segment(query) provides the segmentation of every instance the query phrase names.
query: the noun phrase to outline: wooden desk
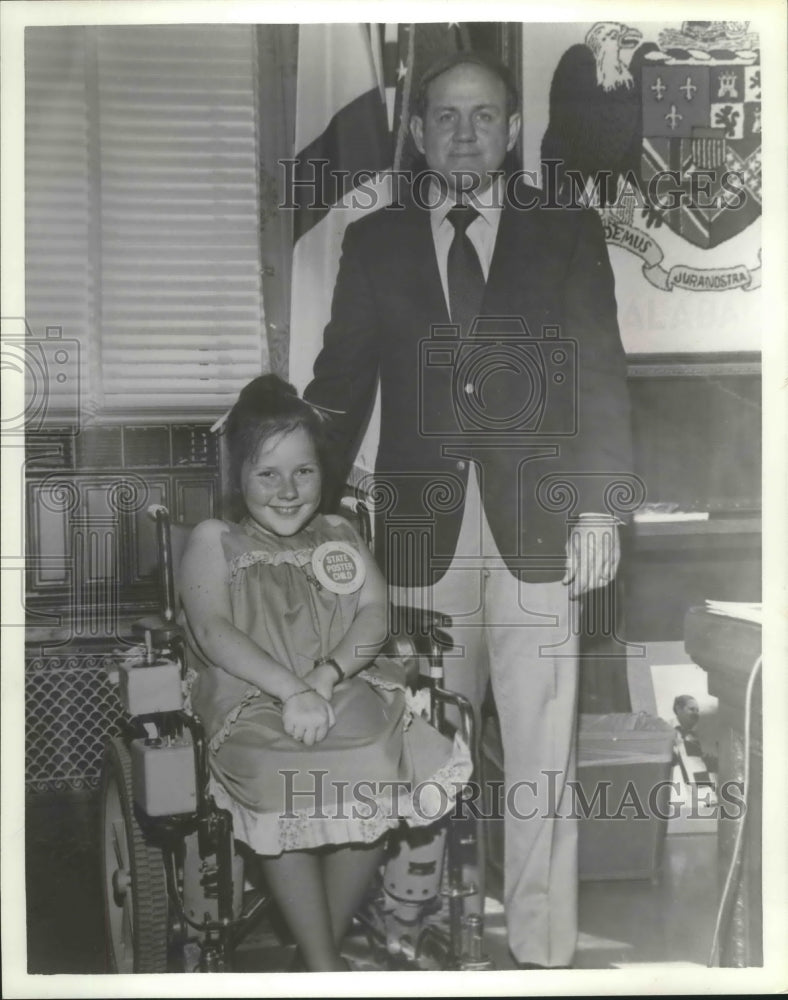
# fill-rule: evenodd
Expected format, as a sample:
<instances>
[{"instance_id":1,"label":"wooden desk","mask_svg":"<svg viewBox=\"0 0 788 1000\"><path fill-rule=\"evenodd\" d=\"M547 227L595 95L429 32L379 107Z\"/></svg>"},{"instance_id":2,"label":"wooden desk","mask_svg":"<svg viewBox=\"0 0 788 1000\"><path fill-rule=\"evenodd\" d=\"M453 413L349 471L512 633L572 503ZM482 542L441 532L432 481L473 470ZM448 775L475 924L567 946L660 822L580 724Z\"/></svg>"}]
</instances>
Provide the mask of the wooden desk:
<instances>
[{"instance_id":1,"label":"wooden desk","mask_svg":"<svg viewBox=\"0 0 788 1000\"><path fill-rule=\"evenodd\" d=\"M761 651L761 628L757 624L710 613L701 607L688 610L685 621L685 648L692 659L708 672L708 690L719 699L719 715L725 734L720 744L719 779L721 789L726 782L743 782L746 747L744 739L745 694L752 667ZM759 966L763 964L762 937L762 780L763 772L761 683L758 677L753 688L750 737L750 782L743 854L735 879L731 905L721 933L719 962L721 966L734 967ZM718 826L718 848L720 892L732 858L738 820L725 817L721 810Z\"/></svg>"}]
</instances>

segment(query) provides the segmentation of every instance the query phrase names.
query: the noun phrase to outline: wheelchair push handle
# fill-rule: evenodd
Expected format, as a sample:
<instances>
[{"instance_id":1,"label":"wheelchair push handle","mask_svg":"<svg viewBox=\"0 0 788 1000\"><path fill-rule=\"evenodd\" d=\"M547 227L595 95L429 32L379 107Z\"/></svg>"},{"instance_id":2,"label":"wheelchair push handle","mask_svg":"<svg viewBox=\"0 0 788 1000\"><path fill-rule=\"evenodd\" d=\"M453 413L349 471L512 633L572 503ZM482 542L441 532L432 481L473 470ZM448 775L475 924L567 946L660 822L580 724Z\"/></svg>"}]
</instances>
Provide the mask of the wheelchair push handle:
<instances>
[{"instance_id":1,"label":"wheelchair push handle","mask_svg":"<svg viewBox=\"0 0 788 1000\"><path fill-rule=\"evenodd\" d=\"M148 507L147 512L156 524L157 544L159 555L159 584L161 615L165 622L170 623L175 621L176 611L174 577L174 569L172 559L170 520L169 510L164 506L157 503Z\"/></svg>"}]
</instances>

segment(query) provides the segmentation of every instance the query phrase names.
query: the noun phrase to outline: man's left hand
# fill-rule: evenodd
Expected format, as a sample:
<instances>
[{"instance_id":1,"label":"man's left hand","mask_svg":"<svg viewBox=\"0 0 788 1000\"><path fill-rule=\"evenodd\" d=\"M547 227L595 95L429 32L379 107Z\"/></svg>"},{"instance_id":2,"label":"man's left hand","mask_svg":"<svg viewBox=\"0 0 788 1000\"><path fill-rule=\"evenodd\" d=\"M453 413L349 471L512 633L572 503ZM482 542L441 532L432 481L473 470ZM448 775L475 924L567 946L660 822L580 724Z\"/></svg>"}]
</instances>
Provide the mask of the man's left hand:
<instances>
[{"instance_id":1,"label":"man's left hand","mask_svg":"<svg viewBox=\"0 0 788 1000\"><path fill-rule=\"evenodd\" d=\"M614 520L604 521L590 519L586 521L582 519L573 526L566 548L567 558L567 569L562 582L570 587L570 599L575 600L588 591L605 586L613 580L616 574L620 559L620 547L618 527Z\"/></svg>"}]
</instances>

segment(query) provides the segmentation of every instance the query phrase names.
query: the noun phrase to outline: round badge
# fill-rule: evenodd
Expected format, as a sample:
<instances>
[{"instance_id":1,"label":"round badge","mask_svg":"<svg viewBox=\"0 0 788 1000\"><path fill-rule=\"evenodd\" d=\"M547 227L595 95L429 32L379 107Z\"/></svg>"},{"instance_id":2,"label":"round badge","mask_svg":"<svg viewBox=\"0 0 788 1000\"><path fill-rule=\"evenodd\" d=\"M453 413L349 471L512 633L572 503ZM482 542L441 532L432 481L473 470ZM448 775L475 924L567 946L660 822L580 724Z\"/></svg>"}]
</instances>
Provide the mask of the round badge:
<instances>
[{"instance_id":1,"label":"round badge","mask_svg":"<svg viewBox=\"0 0 788 1000\"><path fill-rule=\"evenodd\" d=\"M341 541L327 541L316 547L312 557L312 567L316 578L328 591L342 595L354 593L362 586L366 573L365 565L360 555L351 544Z\"/></svg>"}]
</instances>

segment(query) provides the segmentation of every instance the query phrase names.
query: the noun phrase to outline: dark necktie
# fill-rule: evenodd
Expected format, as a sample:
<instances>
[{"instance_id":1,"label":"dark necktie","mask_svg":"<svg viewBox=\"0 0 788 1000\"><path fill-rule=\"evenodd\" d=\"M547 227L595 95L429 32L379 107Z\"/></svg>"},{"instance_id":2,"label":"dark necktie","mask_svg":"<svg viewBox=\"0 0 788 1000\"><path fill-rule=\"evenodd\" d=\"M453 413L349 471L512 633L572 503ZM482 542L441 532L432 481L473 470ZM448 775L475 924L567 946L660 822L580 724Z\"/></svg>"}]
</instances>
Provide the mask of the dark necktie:
<instances>
[{"instance_id":1,"label":"dark necktie","mask_svg":"<svg viewBox=\"0 0 788 1000\"><path fill-rule=\"evenodd\" d=\"M447 216L455 231L453 240L448 252L447 271L451 322L459 325L461 335L468 335L473 320L480 312L485 286L485 281L478 255L467 233L467 229L480 214L474 207L457 205L448 212Z\"/></svg>"}]
</instances>

